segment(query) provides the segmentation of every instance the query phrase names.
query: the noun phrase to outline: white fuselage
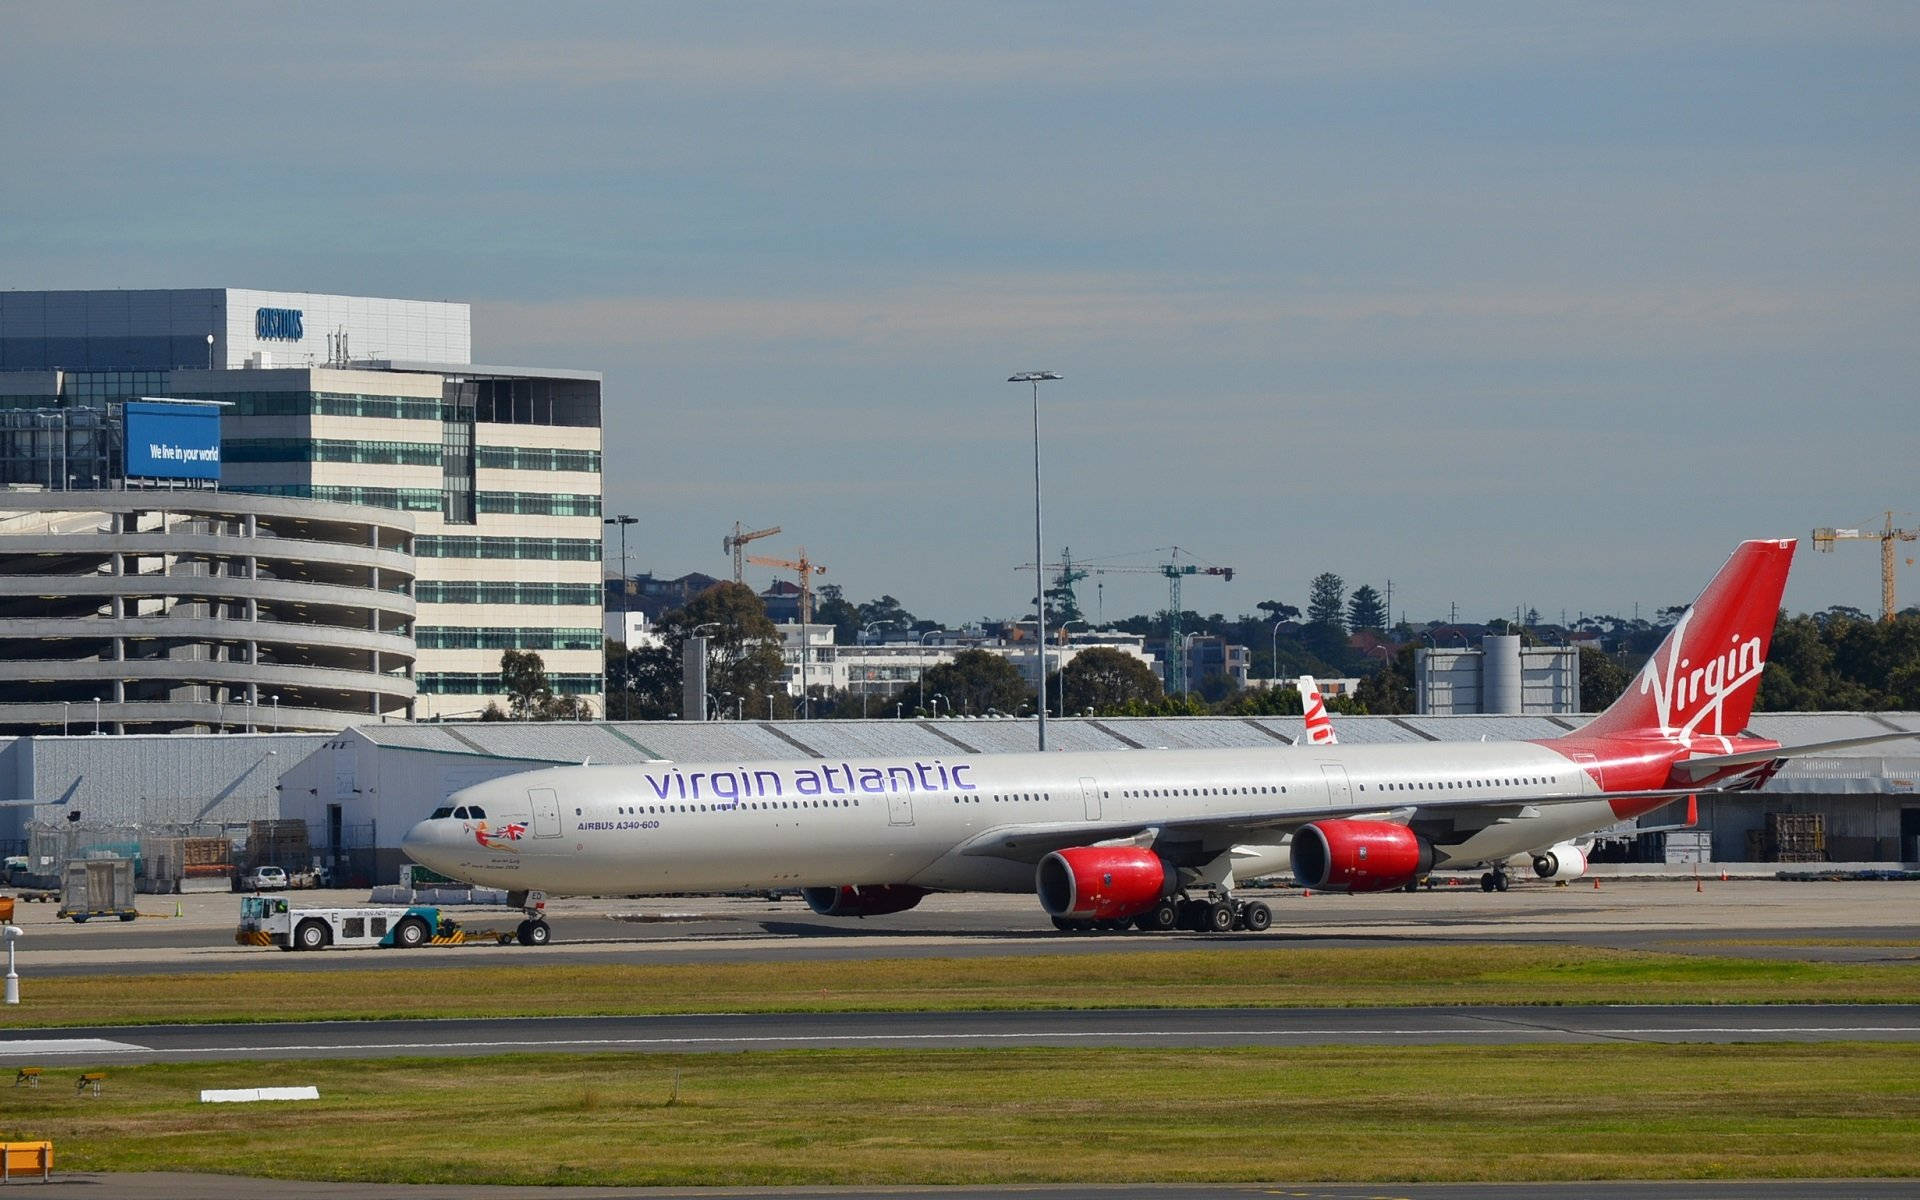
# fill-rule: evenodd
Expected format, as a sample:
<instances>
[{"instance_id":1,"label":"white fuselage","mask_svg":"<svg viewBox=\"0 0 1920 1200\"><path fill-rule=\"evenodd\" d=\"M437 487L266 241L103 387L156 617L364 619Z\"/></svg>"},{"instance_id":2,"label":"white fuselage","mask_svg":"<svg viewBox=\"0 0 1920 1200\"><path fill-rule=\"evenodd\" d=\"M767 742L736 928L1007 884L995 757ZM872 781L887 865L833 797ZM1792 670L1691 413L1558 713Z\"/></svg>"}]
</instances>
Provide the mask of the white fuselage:
<instances>
[{"instance_id":1,"label":"white fuselage","mask_svg":"<svg viewBox=\"0 0 1920 1200\"><path fill-rule=\"evenodd\" d=\"M1604 827L1616 819L1596 782L1578 764L1542 744L1505 742L975 756L564 767L511 776L466 788L447 801L458 815L421 821L402 843L413 860L482 886L563 894L638 894L826 886L908 884L934 890L1023 891L1033 888L1033 857L991 853L992 844L1032 831L1085 827L1088 842L1161 826L1185 837L1181 823L1247 815L1256 832L1222 833L1208 852L1237 852L1243 877L1285 867L1286 817L1461 808L1465 818L1476 804L1510 806L1499 819L1465 820L1454 837L1443 827L1431 836L1444 862L1460 865L1500 860ZM1528 807L1526 799L1592 797Z\"/></svg>"}]
</instances>

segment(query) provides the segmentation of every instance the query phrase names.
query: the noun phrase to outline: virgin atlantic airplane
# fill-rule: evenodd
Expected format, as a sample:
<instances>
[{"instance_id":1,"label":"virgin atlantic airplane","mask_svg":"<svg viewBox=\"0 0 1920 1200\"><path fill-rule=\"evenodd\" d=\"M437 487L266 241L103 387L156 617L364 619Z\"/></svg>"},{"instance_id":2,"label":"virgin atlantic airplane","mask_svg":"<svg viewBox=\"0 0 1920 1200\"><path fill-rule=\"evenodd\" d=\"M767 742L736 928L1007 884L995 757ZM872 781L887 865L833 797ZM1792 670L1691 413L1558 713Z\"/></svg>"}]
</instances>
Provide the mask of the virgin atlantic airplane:
<instances>
[{"instance_id":1,"label":"virgin atlantic airplane","mask_svg":"<svg viewBox=\"0 0 1920 1200\"><path fill-rule=\"evenodd\" d=\"M935 891L1033 892L1062 930L1266 930L1273 919L1267 904L1235 898L1235 881L1290 868L1305 888L1362 893L1403 887L1433 870L1492 867L1503 883L1508 858L1530 852L1543 878L1584 869L1585 856L1568 840L1690 796L1758 788L1786 759L1917 734L1887 734L1791 747L1743 733L1759 685L1795 542L1768 540L1742 543L1622 696L1588 725L1558 738L1527 741L1353 745L1331 742L1259 749L1037 753L901 758L580 766L531 771L464 788L407 834L402 847L415 862L477 885L504 888L527 913L519 939L541 945L551 934L540 914L546 895L624 895L799 888L817 914L857 917L903 911Z\"/></svg>"}]
</instances>

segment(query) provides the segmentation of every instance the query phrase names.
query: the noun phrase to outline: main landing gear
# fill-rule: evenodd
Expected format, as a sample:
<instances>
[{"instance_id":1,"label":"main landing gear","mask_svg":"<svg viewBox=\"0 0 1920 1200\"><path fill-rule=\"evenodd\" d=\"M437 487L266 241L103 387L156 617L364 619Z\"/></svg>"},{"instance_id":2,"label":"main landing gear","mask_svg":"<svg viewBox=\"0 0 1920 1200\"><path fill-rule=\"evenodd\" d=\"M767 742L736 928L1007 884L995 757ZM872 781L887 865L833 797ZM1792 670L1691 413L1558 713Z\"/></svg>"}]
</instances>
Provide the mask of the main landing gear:
<instances>
[{"instance_id":1,"label":"main landing gear","mask_svg":"<svg viewBox=\"0 0 1920 1200\"><path fill-rule=\"evenodd\" d=\"M1272 926L1273 916L1270 907L1263 901L1238 901L1225 894L1204 899L1182 897L1162 899L1156 906L1133 917L1095 921L1053 917L1055 927L1065 932L1090 932L1115 933L1133 929L1148 932L1184 931L1206 933L1223 933L1235 931L1264 932Z\"/></svg>"},{"instance_id":2,"label":"main landing gear","mask_svg":"<svg viewBox=\"0 0 1920 1200\"><path fill-rule=\"evenodd\" d=\"M1511 885L1511 878L1505 867L1501 865L1486 873L1481 878L1481 887L1484 892L1507 892Z\"/></svg>"}]
</instances>

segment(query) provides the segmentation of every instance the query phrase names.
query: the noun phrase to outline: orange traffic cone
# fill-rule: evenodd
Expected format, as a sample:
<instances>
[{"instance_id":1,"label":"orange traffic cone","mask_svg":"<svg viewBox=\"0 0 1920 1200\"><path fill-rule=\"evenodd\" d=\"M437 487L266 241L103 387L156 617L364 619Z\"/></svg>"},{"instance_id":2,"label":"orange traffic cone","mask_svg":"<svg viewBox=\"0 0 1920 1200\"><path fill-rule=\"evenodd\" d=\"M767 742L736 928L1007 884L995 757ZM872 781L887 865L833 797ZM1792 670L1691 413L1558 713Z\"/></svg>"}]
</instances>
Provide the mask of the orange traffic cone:
<instances>
[{"instance_id":1,"label":"orange traffic cone","mask_svg":"<svg viewBox=\"0 0 1920 1200\"><path fill-rule=\"evenodd\" d=\"M1696 893L1702 893L1703 891L1702 882L1696 877Z\"/></svg>"},{"instance_id":2,"label":"orange traffic cone","mask_svg":"<svg viewBox=\"0 0 1920 1200\"><path fill-rule=\"evenodd\" d=\"M1593 886L1594 890L1600 890L1601 886L1599 878L1596 876L1593 881Z\"/></svg>"},{"instance_id":3,"label":"orange traffic cone","mask_svg":"<svg viewBox=\"0 0 1920 1200\"><path fill-rule=\"evenodd\" d=\"M1314 893L1309 889L1303 889L1302 893L1303 897L1310 897Z\"/></svg>"}]
</instances>

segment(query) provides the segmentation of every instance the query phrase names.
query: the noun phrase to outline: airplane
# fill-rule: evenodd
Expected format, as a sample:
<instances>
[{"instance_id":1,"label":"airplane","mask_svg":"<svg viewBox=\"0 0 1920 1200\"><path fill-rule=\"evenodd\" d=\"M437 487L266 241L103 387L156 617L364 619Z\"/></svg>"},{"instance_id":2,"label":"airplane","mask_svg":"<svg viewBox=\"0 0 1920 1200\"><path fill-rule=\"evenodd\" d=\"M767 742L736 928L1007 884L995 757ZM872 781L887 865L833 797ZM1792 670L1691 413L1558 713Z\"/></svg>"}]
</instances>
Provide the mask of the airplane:
<instances>
[{"instance_id":1,"label":"airplane","mask_svg":"<svg viewBox=\"0 0 1920 1200\"><path fill-rule=\"evenodd\" d=\"M1290 867L1297 884L1321 892L1371 892L1401 888L1445 865L1489 864L1503 880L1508 857L1542 848L1556 871L1585 857L1571 839L1694 795L1757 788L1787 759L1920 734L1914 730L1789 747L1745 733L1796 543L1783 538L1741 543L1618 700L1584 727L1555 738L1521 741L1039 753L555 767L465 787L402 839L411 860L475 885L502 888L527 915L517 932L522 943L542 944L552 936L542 913L547 895L625 895L798 888L818 915L865 916L906 911L932 892L1033 892L1058 929L1070 931L1269 929L1274 915L1265 903L1235 896L1235 881ZM474 836L477 821L526 825L527 834L509 843Z\"/></svg>"}]
</instances>

